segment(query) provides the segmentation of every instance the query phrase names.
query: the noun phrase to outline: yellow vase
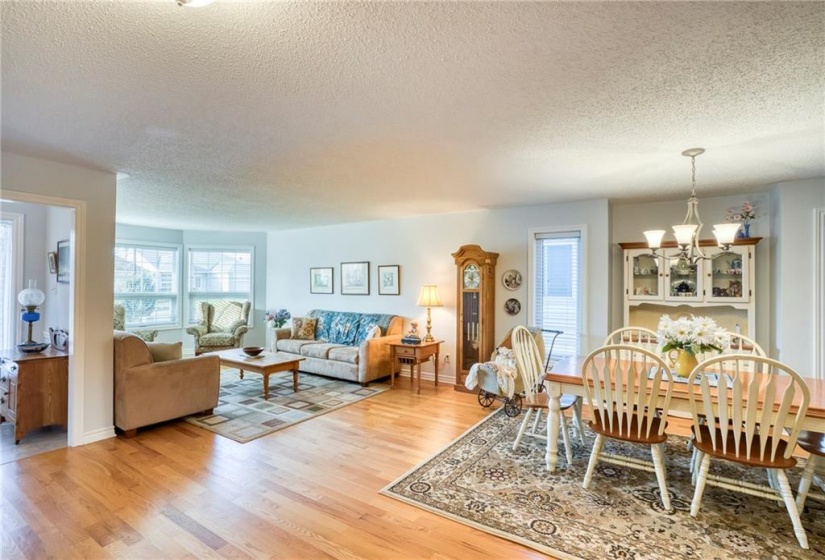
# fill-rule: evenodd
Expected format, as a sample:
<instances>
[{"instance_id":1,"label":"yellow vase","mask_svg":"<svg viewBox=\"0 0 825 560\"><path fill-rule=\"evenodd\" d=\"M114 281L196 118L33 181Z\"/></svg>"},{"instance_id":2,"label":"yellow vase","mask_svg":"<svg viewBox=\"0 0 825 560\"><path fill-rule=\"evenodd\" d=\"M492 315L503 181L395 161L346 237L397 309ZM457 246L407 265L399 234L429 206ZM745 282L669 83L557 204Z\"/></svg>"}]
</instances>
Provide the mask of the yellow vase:
<instances>
[{"instance_id":1,"label":"yellow vase","mask_svg":"<svg viewBox=\"0 0 825 560\"><path fill-rule=\"evenodd\" d=\"M697 366L698 362L695 356L682 349L673 349L668 355L669 358L676 374L682 377L688 377L692 370Z\"/></svg>"}]
</instances>

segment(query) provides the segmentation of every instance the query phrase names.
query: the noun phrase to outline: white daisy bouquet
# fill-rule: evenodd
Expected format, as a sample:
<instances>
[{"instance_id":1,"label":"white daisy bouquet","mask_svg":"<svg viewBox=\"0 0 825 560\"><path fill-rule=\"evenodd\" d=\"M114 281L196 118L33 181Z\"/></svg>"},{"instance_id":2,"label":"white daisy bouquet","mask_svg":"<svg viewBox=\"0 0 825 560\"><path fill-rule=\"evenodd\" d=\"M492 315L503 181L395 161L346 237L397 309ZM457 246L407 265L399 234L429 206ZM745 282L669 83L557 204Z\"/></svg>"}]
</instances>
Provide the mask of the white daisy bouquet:
<instances>
[{"instance_id":1,"label":"white daisy bouquet","mask_svg":"<svg viewBox=\"0 0 825 560\"><path fill-rule=\"evenodd\" d=\"M730 344L729 333L723 328L719 327L712 318L699 316L682 317L674 320L668 315L663 315L658 323L657 335L660 342L662 354L674 349L682 349L692 355L703 353L713 350L719 352Z\"/></svg>"}]
</instances>

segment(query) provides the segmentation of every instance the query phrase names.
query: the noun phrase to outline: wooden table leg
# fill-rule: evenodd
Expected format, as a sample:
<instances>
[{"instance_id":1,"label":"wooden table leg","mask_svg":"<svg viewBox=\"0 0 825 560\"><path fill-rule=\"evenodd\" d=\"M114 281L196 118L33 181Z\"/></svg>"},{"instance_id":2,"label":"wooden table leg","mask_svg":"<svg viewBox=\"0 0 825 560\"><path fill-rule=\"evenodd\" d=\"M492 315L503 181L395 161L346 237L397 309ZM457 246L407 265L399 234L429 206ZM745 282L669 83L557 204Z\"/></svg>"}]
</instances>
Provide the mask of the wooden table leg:
<instances>
[{"instance_id":1,"label":"wooden table leg","mask_svg":"<svg viewBox=\"0 0 825 560\"><path fill-rule=\"evenodd\" d=\"M269 373L264 373L262 374L263 378L264 397L265 398L263 399L268 400L269 386Z\"/></svg>"},{"instance_id":2,"label":"wooden table leg","mask_svg":"<svg viewBox=\"0 0 825 560\"><path fill-rule=\"evenodd\" d=\"M417 369L417 394L420 394L421 386L421 360L416 360L417 364L413 366Z\"/></svg>"},{"instance_id":3,"label":"wooden table leg","mask_svg":"<svg viewBox=\"0 0 825 560\"><path fill-rule=\"evenodd\" d=\"M393 362L393 365L391 373L391 389L394 389L395 370L397 366L398 367L400 372L401 362L400 364L400 359L396 358L395 358Z\"/></svg>"},{"instance_id":4,"label":"wooden table leg","mask_svg":"<svg viewBox=\"0 0 825 560\"><path fill-rule=\"evenodd\" d=\"M558 458L558 437L560 429L560 406L561 386L555 383L550 383L548 388L549 398L549 410L547 422L546 464L548 472L553 472L557 466Z\"/></svg>"},{"instance_id":5,"label":"wooden table leg","mask_svg":"<svg viewBox=\"0 0 825 560\"><path fill-rule=\"evenodd\" d=\"M297 366L297 364L293 369L293 392L297 392L298 390L298 374L299 370Z\"/></svg>"},{"instance_id":6,"label":"wooden table leg","mask_svg":"<svg viewBox=\"0 0 825 560\"><path fill-rule=\"evenodd\" d=\"M438 384L439 362L439 354L437 351L435 354L435 368L434 366L435 383L434 383L437 388Z\"/></svg>"}]
</instances>

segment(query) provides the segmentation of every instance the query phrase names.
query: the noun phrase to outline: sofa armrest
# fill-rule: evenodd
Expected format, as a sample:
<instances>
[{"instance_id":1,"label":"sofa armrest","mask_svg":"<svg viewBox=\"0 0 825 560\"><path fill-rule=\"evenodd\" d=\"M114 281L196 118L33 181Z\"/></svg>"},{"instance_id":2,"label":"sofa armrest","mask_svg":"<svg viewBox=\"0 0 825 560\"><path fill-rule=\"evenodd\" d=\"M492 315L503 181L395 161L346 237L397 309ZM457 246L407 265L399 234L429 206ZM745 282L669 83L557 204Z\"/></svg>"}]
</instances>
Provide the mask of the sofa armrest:
<instances>
[{"instance_id":1,"label":"sofa armrest","mask_svg":"<svg viewBox=\"0 0 825 560\"><path fill-rule=\"evenodd\" d=\"M388 343L393 342L400 342L402 334L370 338L363 341L359 347L359 383L366 383L391 374L393 370L397 365L392 358L392 350Z\"/></svg>"},{"instance_id":2,"label":"sofa armrest","mask_svg":"<svg viewBox=\"0 0 825 560\"><path fill-rule=\"evenodd\" d=\"M220 383L220 358L214 354L141 365L126 369L115 376L115 425L123 430L127 430L203 411L217 406Z\"/></svg>"}]
</instances>

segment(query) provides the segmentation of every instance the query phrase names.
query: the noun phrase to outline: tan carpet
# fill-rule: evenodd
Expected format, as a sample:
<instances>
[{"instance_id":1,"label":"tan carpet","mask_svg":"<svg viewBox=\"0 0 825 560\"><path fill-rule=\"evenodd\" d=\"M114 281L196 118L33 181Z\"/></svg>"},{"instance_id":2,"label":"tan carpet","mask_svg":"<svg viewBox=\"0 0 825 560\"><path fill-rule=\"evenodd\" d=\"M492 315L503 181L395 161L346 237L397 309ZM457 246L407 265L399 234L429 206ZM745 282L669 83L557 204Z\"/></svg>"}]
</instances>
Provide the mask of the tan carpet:
<instances>
[{"instance_id":1,"label":"tan carpet","mask_svg":"<svg viewBox=\"0 0 825 560\"><path fill-rule=\"evenodd\" d=\"M668 488L675 511L669 514L662 510L655 474L604 463L598 466L589 490L584 490L581 485L590 451L579 444L574 447L574 465L568 469L562 452L559 472L551 474L545 470L544 441L526 437L517 452L511 450L521 416L510 419L500 409L478 424L445 449L383 489L382 493L495 535L515 541L557 558L605 559L758 559L825 558L825 504L808 499L809 511L802 516L811 549L807 552L799 547L783 504L707 486L698 519L688 515L693 493L688 466L689 456L684 438L670 437L667 452ZM765 470L749 470L714 461L710 470L765 484ZM604 450L617 449L649 460L649 448L607 441ZM795 489L802 469L796 468L788 475Z\"/></svg>"}]
</instances>

